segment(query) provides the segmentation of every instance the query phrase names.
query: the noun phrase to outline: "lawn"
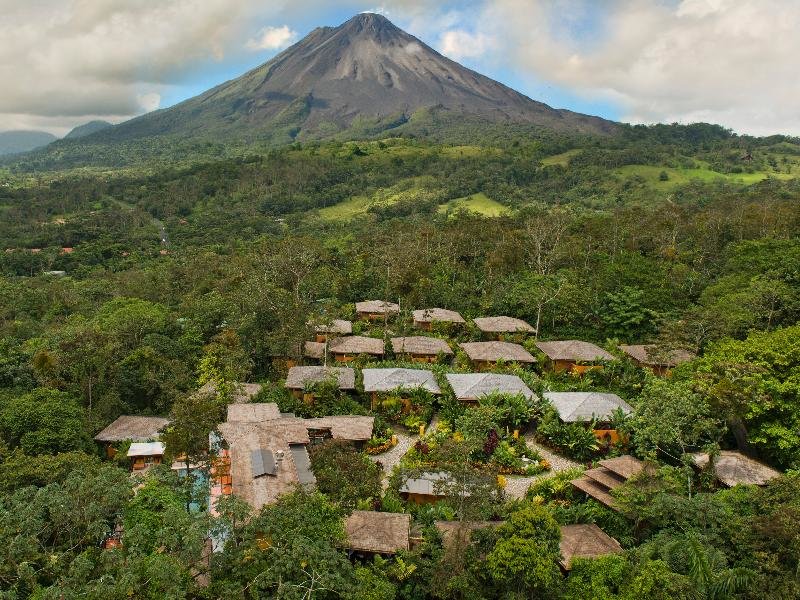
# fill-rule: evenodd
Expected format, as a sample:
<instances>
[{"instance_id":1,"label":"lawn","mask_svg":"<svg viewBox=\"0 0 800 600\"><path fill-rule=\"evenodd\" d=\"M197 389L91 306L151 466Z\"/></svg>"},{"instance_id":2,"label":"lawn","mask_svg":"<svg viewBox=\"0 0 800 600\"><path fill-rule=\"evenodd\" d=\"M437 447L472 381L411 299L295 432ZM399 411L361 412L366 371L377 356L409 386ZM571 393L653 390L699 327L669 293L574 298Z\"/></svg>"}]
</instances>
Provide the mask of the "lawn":
<instances>
[{"instance_id":1,"label":"lawn","mask_svg":"<svg viewBox=\"0 0 800 600\"><path fill-rule=\"evenodd\" d=\"M745 185L749 185L761 181L769 176L781 179L792 179L793 175L778 173L757 172L751 173L721 174L704 167L693 169L678 169L647 165L628 165L614 170L615 175L625 178L635 176L642 177L651 187L664 190L688 183L694 180L706 182L717 181L723 181ZM667 181L661 181L660 176L663 171L668 175Z\"/></svg>"},{"instance_id":2,"label":"lawn","mask_svg":"<svg viewBox=\"0 0 800 600\"><path fill-rule=\"evenodd\" d=\"M542 165L547 166L559 165L567 168L571 159L582 151L581 149L573 149L562 153L544 158L540 161Z\"/></svg>"},{"instance_id":3,"label":"lawn","mask_svg":"<svg viewBox=\"0 0 800 600\"><path fill-rule=\"evenodd\" d=\"M510 209L490 198L481 192L467 197L455 199L439 206L438 213L445 213L449 211L454 211L464 210L485 216L491 217L495 217L510 213Z\"/></svg>"}]
</instances>

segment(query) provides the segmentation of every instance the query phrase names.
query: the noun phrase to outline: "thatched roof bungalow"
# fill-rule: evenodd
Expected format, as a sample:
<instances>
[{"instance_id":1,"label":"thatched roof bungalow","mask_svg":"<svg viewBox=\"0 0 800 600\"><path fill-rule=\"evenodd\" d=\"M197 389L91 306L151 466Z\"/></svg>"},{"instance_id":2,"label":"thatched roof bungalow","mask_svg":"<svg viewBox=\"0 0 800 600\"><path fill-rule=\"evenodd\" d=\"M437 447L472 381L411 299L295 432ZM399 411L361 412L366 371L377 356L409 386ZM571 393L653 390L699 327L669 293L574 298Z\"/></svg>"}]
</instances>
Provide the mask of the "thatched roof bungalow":
<instances>
[{"instance_id":1,"label":"thatched roof bungalow","mask_svg":"<svg viewBox=\"0 0 800 600\"><path fill-rule=\"evenodd\" d=\"M469 403L477 403L481 397L493 394L523 395L527 399L533 398L534 394L521 378L515 375L488 373L473 373L469 374L447 374L446 377L457 399L462 402Z\"/></svg>"},{"instance_id":2,"label":"thatched roof bungalow","mask_svg":"<svg viewBox=\"0 0 800 600\"><path fill-rule=\"evenodd\" d=\"M381 320L399 314L400 308L398 304L380 300L372 300L368 301L357 302L355 306L358 317L363 320Z\"/></svg>"},{"instance_id":3,"label":"thatched roof bungalow","mask_svg":"<svg viewBox=\"0 0 800 600\"><path fill-rule=\"evenodd\" d=\"M568 423L596 420L604 422L608 422L615 410L620 409L626 414L633 412L630 405L615 394L595 392L545 392L544 396L558 412L561 421Z\"/></svg>"},{"instance_id":4,"label":"thatched roof bungalow","mask_svg":"<svg viewBox=\"0 0 800 600\"><path fill-rule=\"evenodd\" d=\"M673 349L665 348L652 344L646 345L619 345L620 350L632 359L638 366L650 369L656 375L667 375L671 369L679 365L691 361L697 356L685 349Z\"/></svg>"},{"instance_id":5,"label":"thatched roof bungalow","mask_svg":"<svg viewBox=\"0 0 800 600\"><path fill-rule=\"evenodd\" d=\"M522 333L535 333L535 328L525 321L517 318L506 316L495 316L491 317L480 317L473 320L478 329L484 333L495 335Z\"/></svg>"},{"instance_id":6,"label":"thatched roof bungalow","mask_svg":"<svg viewBox=\"0 0 800 600\"><path fill-rule=\"evenodd\" d=\"M402 550L410 550L410 536L411 518L410 514L367 511L355 510L345 521L345 530L347 538L346 547L352 551L358 553L390 555Z\"/></svg>"},{"instance_id":7,"label":"thatched roof bungalow","mask_svg":"<svg viewBox=\"0 0 800 600\"><path fill-rule=\"evenodd\" d=\"M434 362L440 354L449 356L454 353L445 340L438 338L422 336L412 336L408 337L396 337L391 339L393 352L397 355L406 357L415 362Z\"/></svg>"},{"instance_id":8,"label":"thatched roof bungalow","mask_svg":"<svg viewBox=\"0 0 800 600\"><path fill-rule=\"evenodd\" d=\"M610 492L618 487L634 476L640 473L645 467L645 463L628 454L618 457L599 461L599 467L586 470L581 477L570 482L574 487L609 507L617 510L616 501Z\"/></svg>"},{"instance_id":9,"label":"thatched roof bungalow","mask_svg":"<svg viewBox=\"0 0 800 600\"><path fill-rule=\"evenodd\" d=\"M347 336L345 337L336 338L329 342L328 348L334 359L340 362L348 362L354 359L360 355L368 355L381 357L385 354L384 342L382 339L359 336Z\"/></svg>"},{"instance_id":10,"label":"thatched roof bungalow","mask_svg":"<svg viewBox=\"0 0 800 600\"><path fill-rule=\"evenodd\" d=\"M560 551L562 556L561 565L567 571L571 569L572 561L576 558L597 558L603 556L622 552L622 548L618 541L608 535L595 524L576 524L572 525L565 525L560 527L561 532Z\"/></svg>"},{"instance_id":11,"label":"thatched roof bungalow","mask_svg":"<svg viewBox=\"0 0 800 600\"><path fill-rule=\"evenodd\" d=\"M524 364L532 364L538 361L521 345L507 342L497 341L491 341L489 342L475 342L461 343L460 346L468 356L473 365L477 368L488 368L494 365L499 361L503 361L509 363L514 362Z\"/></svg>"},{"instance_id":12,"label":"thatched roof bungalow","mask_svg":"<svg viewBox=\"0 0 800 600\"><path fill-rule=\"evenodd\" d=\"M299 366L296 366L289 369L285 385L288 389L301 392L308 386L329 381L335 381L339 389L345 391L350 391L355 389L355 372L352 368L346 367Z\"/></svg>"},{"instance_id":13,"label":"thatched roof bungalow","mask_svg":"<svg viewBox=\"0 0 800 600\"><path fill-rule=\"evenodd\" d=\"M308 323L309 326L313 327L316 335L315 340L317 342L325 342L330 336L351 335L353 330L352 322L348 320L334 319L330 321L318 324L311 322Z\"/></svg>"},{"instance_id":14,"label":"thatched roof bungalow","mask_svg":"<svg viewBox=\"0 0 800 600\"><path fill-rule=\"evenodd\" d=\"M246 403L251 401L263 388L262 384L253 383L232 382L232 399L234 403ZM197 390L196 394L201 395L211 395L216 394L216 387L214 383L209 381Z\"/></svg>"},{"instance_id":15,"label":"thatched roof bungalow","mask_svg":"<svg viewBox=\"0 0 800 600\"><path fill-rule=\"evenodd\" d=\"M461 314L455 311L439 308L428 308L424 309L414 310L412 314L415 327L426 330L430 330L433 323L465 324L465 321Z\"/></svg>"},{"instance_id":16,"label":"thatched roof bungalow","mask_svg":"<svg viewBox=\"0 0 800 600\"><path fill-rule=\"evenodd\" d=\"M781 474L778 471L737 451L721 451L719 455L714 462L713 467L715 477L725 486L732 487L736 485L764 485ZM697 453L692 455L693 461L699 468L708 468L709 457L708 453Z\"/></svg>"},{"instance_id":17,"label":"thatched roof bungalow","mask_svg":"<svg viewBox=\"0 0 800 600\"><path fill-rule=\"evenodd\" d=\"M158 439L160 431L169 424L169 420L161 417L122 415L97 434L94 438L99 443L114 443L126 441L144 442Z\"/></svg>"},{"instance_id":18,"label":"thatched roof bungalow","mask_svg":"<svg viewBox=\"0 0 800 600\"><path fill-rule=\"evenodd\" d=\"M613 355L593 343L577 340L567 340L565 341L557 341L537 342L536 345L551 361L553 368L556 372L570 371L579 374L594 368L601 368L602 361L611 361L615 359Z\"/></svg>"}]
</instances>

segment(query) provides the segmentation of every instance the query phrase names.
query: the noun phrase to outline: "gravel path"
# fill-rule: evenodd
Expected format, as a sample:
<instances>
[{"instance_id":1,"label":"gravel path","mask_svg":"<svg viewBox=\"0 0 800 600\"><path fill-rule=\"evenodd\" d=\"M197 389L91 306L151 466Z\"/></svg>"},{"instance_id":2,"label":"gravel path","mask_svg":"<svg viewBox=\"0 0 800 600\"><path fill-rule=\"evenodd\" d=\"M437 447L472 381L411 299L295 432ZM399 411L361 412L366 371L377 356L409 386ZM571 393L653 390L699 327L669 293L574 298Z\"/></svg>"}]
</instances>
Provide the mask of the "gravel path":
<instances>
[{"instance_id":1,"label":"gravel path","mask_svg":"<svg viewBox=\"0 0 800 600\"><path fill-rule=\"evenodd\" d=\"M388 484L388 477L391 473L394 467L399 463L401 459L415 442L416 440L404 432L397 430L394 431L399 443L383 454L368 457L373 461L382 463L383 467L383 473L382 486L385 491Z\"/></svg>"},{"instance_id":2,"label":"gravel path","mask_svg":"<svg viewBox=\"0 0 800 600\"><path fill-rule=\"evenodd\" d=\"M528 434L524 438L527 446L531 449L539 453L541 457L549 462L551 466L550 470L537 475L528 477L518 476L506 476L507 484L505 489L505 493L508 498L517 499L523 498L531 484L537 480L546 478L565 470L582 466L576 462L554 453L536 442L532 434Z\"/></svg>"}]
</instances>

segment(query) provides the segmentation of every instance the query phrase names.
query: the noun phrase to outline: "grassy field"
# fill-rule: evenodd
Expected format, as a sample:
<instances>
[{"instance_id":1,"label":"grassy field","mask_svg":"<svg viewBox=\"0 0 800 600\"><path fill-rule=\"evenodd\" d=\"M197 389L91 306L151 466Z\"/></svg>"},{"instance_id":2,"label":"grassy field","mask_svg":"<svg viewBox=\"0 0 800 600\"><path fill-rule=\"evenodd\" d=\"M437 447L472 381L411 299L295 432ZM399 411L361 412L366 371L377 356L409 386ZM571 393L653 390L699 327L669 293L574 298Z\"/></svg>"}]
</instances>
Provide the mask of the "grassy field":
<instances>
[{"instance_id":1,"label":"grassy field","mask_svg":"<svg viewBox=\"0 0 800 600\"><path fill-rule=\"evenodd\" d=\"M370 208L386 206L400 202L428 201L434 197L433 186L433 178L424 176L409 178L404 180L391 187L380 189L370 196L362 195L356 196L332 206L320 209L319 215L323 220L332 221L351 219L366 214Z\"/></svg>"},{"instance_id":2,"label":"grassy field","mask_svg":"<svg viewBox=\"0 0 800 600\"><path fill-rule=\"evenodd\" d=\"M490 198L483 193L478 193L467 197L455 199L439 206L438 212L445 213L450 210L454 211L465 210L478 214L491 217L496 217L511 212L508 208Z\"/></svg>"},{"instance_id":3,"label":"grassy field","mask_svg":"<svg viewBox=\"0 0 800 600\"><path fill-rule=\"evenodd\" d=\"M571 159L582 151L581 149L574 149L562 153L544 158L540 162L545 166L550 166L559 165L567 168Z\"/></svg>"},{"instance_id":4,"label":"grassy field","mask_svg":"<svg viewBox=\"0 0 800 600\"><path fill-rule=\"evenodd\" d=\"M783 173L768 173L762 171L751 173L722 174L703 167L692 169L678 169L644 165L628 165L614 170L615 175L624 178L637 176L643 178L647 184L657 189L665 190L688 183L694 180L706 182L721 181L745 185L756 183L770 176L780 179L790 179L795 176ZM668 175L667 181L661 181L660 176L663 171Z\"/></svg>"}]
</instances>

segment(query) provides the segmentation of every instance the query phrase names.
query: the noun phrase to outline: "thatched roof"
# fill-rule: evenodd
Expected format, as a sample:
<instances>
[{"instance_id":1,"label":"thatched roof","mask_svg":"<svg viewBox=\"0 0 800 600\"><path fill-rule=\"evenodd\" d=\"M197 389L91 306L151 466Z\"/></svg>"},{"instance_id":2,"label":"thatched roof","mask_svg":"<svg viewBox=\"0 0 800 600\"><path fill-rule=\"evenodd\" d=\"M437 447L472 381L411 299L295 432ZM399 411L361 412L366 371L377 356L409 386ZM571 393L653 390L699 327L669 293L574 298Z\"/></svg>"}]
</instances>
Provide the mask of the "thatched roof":
<instances>
[{"instance_id":1,"label":"thatched roof","mask_svg":"<svg viewBox=\"0 0 800 600\"><path fill-rule=\"evenodd\" d=\"M354 355L362 354L383 355L385 351L384 346L384 342L382 339L359 336L348 336L337 338L329 342L329 349L331 353Z\"/></svg>"},{"instance_id":2,"label":"thatched roof","mask_svg":"<svg viewBox=\"0 0 800 600\"><path fill-rule=\"evenodd\" d=\"M619 345L620 350L642 365L664 367L674 367L680 364L693 360L697 356L685 349L673 349L661 348L655 345L651 344L649 345Z\"/></svg>"},{"instance_id":3,"label":"thatched roof","mask_svg":"<svg viewBox=\"0 0 800 600\"><path fill-rule=\"evenodd\" d=\"M431 371L421 369L389 368L370 369L362 369L364 392L387 392L399 389L408 391L422 388L433 394L440 394L441 390L434 375Z\"/></svg>"},{"instance_id":4,"label":"thatched roof","mask_svg":"<svg viewBox=\"0 0 800 600\"><path fill-rule=\"evenodd\" d=\"M336 439L351 441L364 441L369 440L372 436L374 425L374 417L368 416L364 416L343 415L341 416L328 416L316 418L302 419L306 429L330 429L332 437Z\"/></svg>"},{"instance_id":5,"label":"thatched roof","mask_svg":"<svg viewBox=\"0 0 800 600\"><path fill-rule=\"evenodd\" d=\"M595 418L599 420L608 420L616 409L621 408L626 415L632 412L631 406L615 394L595 392L545 392L544 396L553 406L559 414L560 419L565 422L589 421Z\"/></svg>"},{"instance_id":6,"label":"thatched roof","mask_svg":"<svg viewBox=\"0 0 800 600\"><path fill-rule=\"evenodd\" d=\"M130 446L127 453L127 457L163 456L165 451L165 447L163 443L159 442L133 442Z\"/></svg>"},{"instance_id":7,"label":"thatched roof","mask_svg":"<svg viewBox=\"0 0 800 600\"><path fill-rule=\"evenodd\" d=\"M323 342L308 342L308 341L304 343L304 356L314 359L323 359L325 354L325 348L326 344Z\"/></svg>"},{"instance_id":8,"label":"thatched roof","mask_svg":"<svg viewBox=\"0 0 800 600\"><path fill-rule=\"evenodd\" d=\"M529 399L534 395L528 386L518 376L514 375L487 373L478 373L474 374L447 374L446 377L457 399L463 401L476 401L480 398L495 393L515 395L520 394Z\"/></svg>"},{"instance_id":9,"label":"thatched roof","mask_svg":"<svg viewBox=\"0 0 800 600\"><path fill-rule=\"evenodd\" d=\"M461 343L460 346L472 361L489 362L495 362L499 360L503 360L507 362L530 363L534 363L538 361L526 350L521 345L507 342L497 341L491 341L489 342L477 342Z\"/></svg>"},{"instance_id":10,"label":"thatched roof","mask_svg":"<svg viewBox=\"0 0 800 600\"><path fill-rule=\"evenodd\" d=\"M169 424L169 420L161 417L155 417L124 415L119 417L95 436L94 439L99 442L109 442L111 443L129 440L136 442L142 442L157 439L160 431Z\"/></svg>"},{"instance_id":11,"label":"thatched roof","mask_svg":"<svg viewBox=\"0 0 800 600\"><path fill-rule=\"evenodd\" d=\"M764 485L770 480L781 475L776 470L736 451L721 451L714 464L715 477L726 486L731 487L739 484L750 485ZM708 453L697 453L692 455L695 464L702 468L708 467L709 457Z\"/></svg>"},{"instance_id":12,"label":"thatched roof","mask_svg":"<svg viewBox=\"0 0 800 600\"><path fill-rule=\"evenodd\" d=\"M529 324L523 320L507 316L496 316L492 317L480 317L473 320L478 329L487 333L503 333L526 332L535 332L535 329Z\"/></svg>"},{"instance_id":13,"label":"thatched roof","mask_svg":"<svg viewBox=\"0 0 800 600\"><path fill-rule=\"evenodd\" d=\"M410 514L367 511L356 510L345 520L345 529L347 537L347 547L353 550L384 554L393 554L401 550L409 550L411 518Z\"/></svg>"},{"instance_id":14,"label":"thatched roof","mask_svg":"<svg viewBox=\"0 0 800 600\"><path fill-rule=\"evenodd\" d=\"M251 401L263 388L262 384L252 383L232 382L233 389L232 392L232 398L234 403L246 403ZM198 389L196 393L200 395L210 395L216 393L216 385L212 382L208 382Z\"/></svg>"},{"instance_id":15,"label":"thatched roof","mask_svg":"<svg viewBox=\"0 0 800 600\"><path fill-rule=\"evenodd\" d=\"M535 345L552 360L559 360L579 362L594 362L606 360L614 360L614 356L605 350L594 344L578 340L538 342Z\"/></svg>"},{"instance_id":16,"label":"thatched roof","mask_svg":"<svg viewBox=\"0 0 800 600\"><path fill-rule=\"evenodd\" d=\"M260 423L235 422L223 423L218 426L220 434L228 444L233 494L245 501L257 510L265 505L273 503L281 496L292 491L303 482L313 486L313 474L308 471L308 457L304 444L308 443L307 432L302 420L279 419ZM254 475L255 460L268 451L275 459L275 474ZM306 440L299 440L303 435Z\"/></svg>"},{"instance_id":17,"label":"thatched roof","mask_svg":"<svg viewBox=\"0 0 800 600\"><path fill-rule=\"evenodd\" d=\"M378 300L372 300L368 301L356 302L356 312L360 314L385 314L383 313L394 314L399 313L400 309L399 305L395 303Z\"/></svg>"},{"instance_id":18,"label":"thatched roof","mask_svg":"<svg viewBox=\"0 0 800 600\"><path fill-rule=\"evenodd\" d=\"M412 336L408 337L399 337L391 338L391 342L394 354L406 354L436 356L440 354L452 355L453 351L449 346L446 341L439 338L423 336Z\"/></svg>"},{"instance_id":19,"label":"thatched roof","mask_svg":"<svg viewBox=\"0 0 800 600\"><path fill-rule=\"evenodd\" d=\"M414 322L424 323L441 322L460 323L464 323L465 321L461 314L455 311L439 308L428 308L426 309L414 310L412 314Z\"/></svg>"},{"instance_id":20,"label":"thatched roof","mask_svg":"<svg viewBox=\"0 0 800 600\"><path fill-rule=\"evenodd\" d=\"M248 403L244 404L230 404L227 408L227 422L242 422L255 423L274 420L280 418L280 411L278 405L274 403Z\"/></svg>"},{"instance_id":21,"label":"thatched roof","mask_svg":"<svg viewBox=\"0 0 800 600\"><path fill-rule=\"evenodd\" d=\"M436 521L434 524L442 538L443 546L447 547L457 540L460 534L464 542L468 542L473 531L490 528L497 527L503 524L503 521Z\"/></svg>"},{"instance_id":22,"label":"thatched roof","mask_svg":"<svg viewBox=\"0 0 800 600\"><path fill-rule=\"evenodd\" d=\"M297 366L289 368L285 385L291 389L304 389L306 385L311 385L328 381L334 378L338 383L339 390L351 390L355 388L355 373L353 369L348 367Z\"/></svg>"},{"instance_id":23,"label":"thatched roof","mask_svg":"<svg viewBox=\"0 0 800 600\"><path fill-rule=\"evenodd\" d=\"M314 322L309 322L308 325L313 326L316 332L322 334L331 334L350 335L352 332L352 322L348 320L334 319L329 322L318 324L314 324Z\"/></svg>"},{"instance_id":24,"label":"thatched roof","mask_svg":"<svg viewBox=\"0 0 800 600\"><path fill-rule=\"evenodd\" d=\"M562 557L561 564L566 570L570 569L574 558L595 558L610 554L622 552L622 548L617 540L609 536L595 524L576 524L561 526L561 533L560 550Z\"/></svg>"},{"instance_id":25,"label":"thatched roof","mask_svg":"<svg viewBox=\"0 0 800 600\"><path fill-rule=\"evenodd\" d=\"M599 461L600 465L618 475L626 480L640 473L645 467L645 463L638 459L630 455L624 455L617 457Z\"/></svg>"}]
</instances>

